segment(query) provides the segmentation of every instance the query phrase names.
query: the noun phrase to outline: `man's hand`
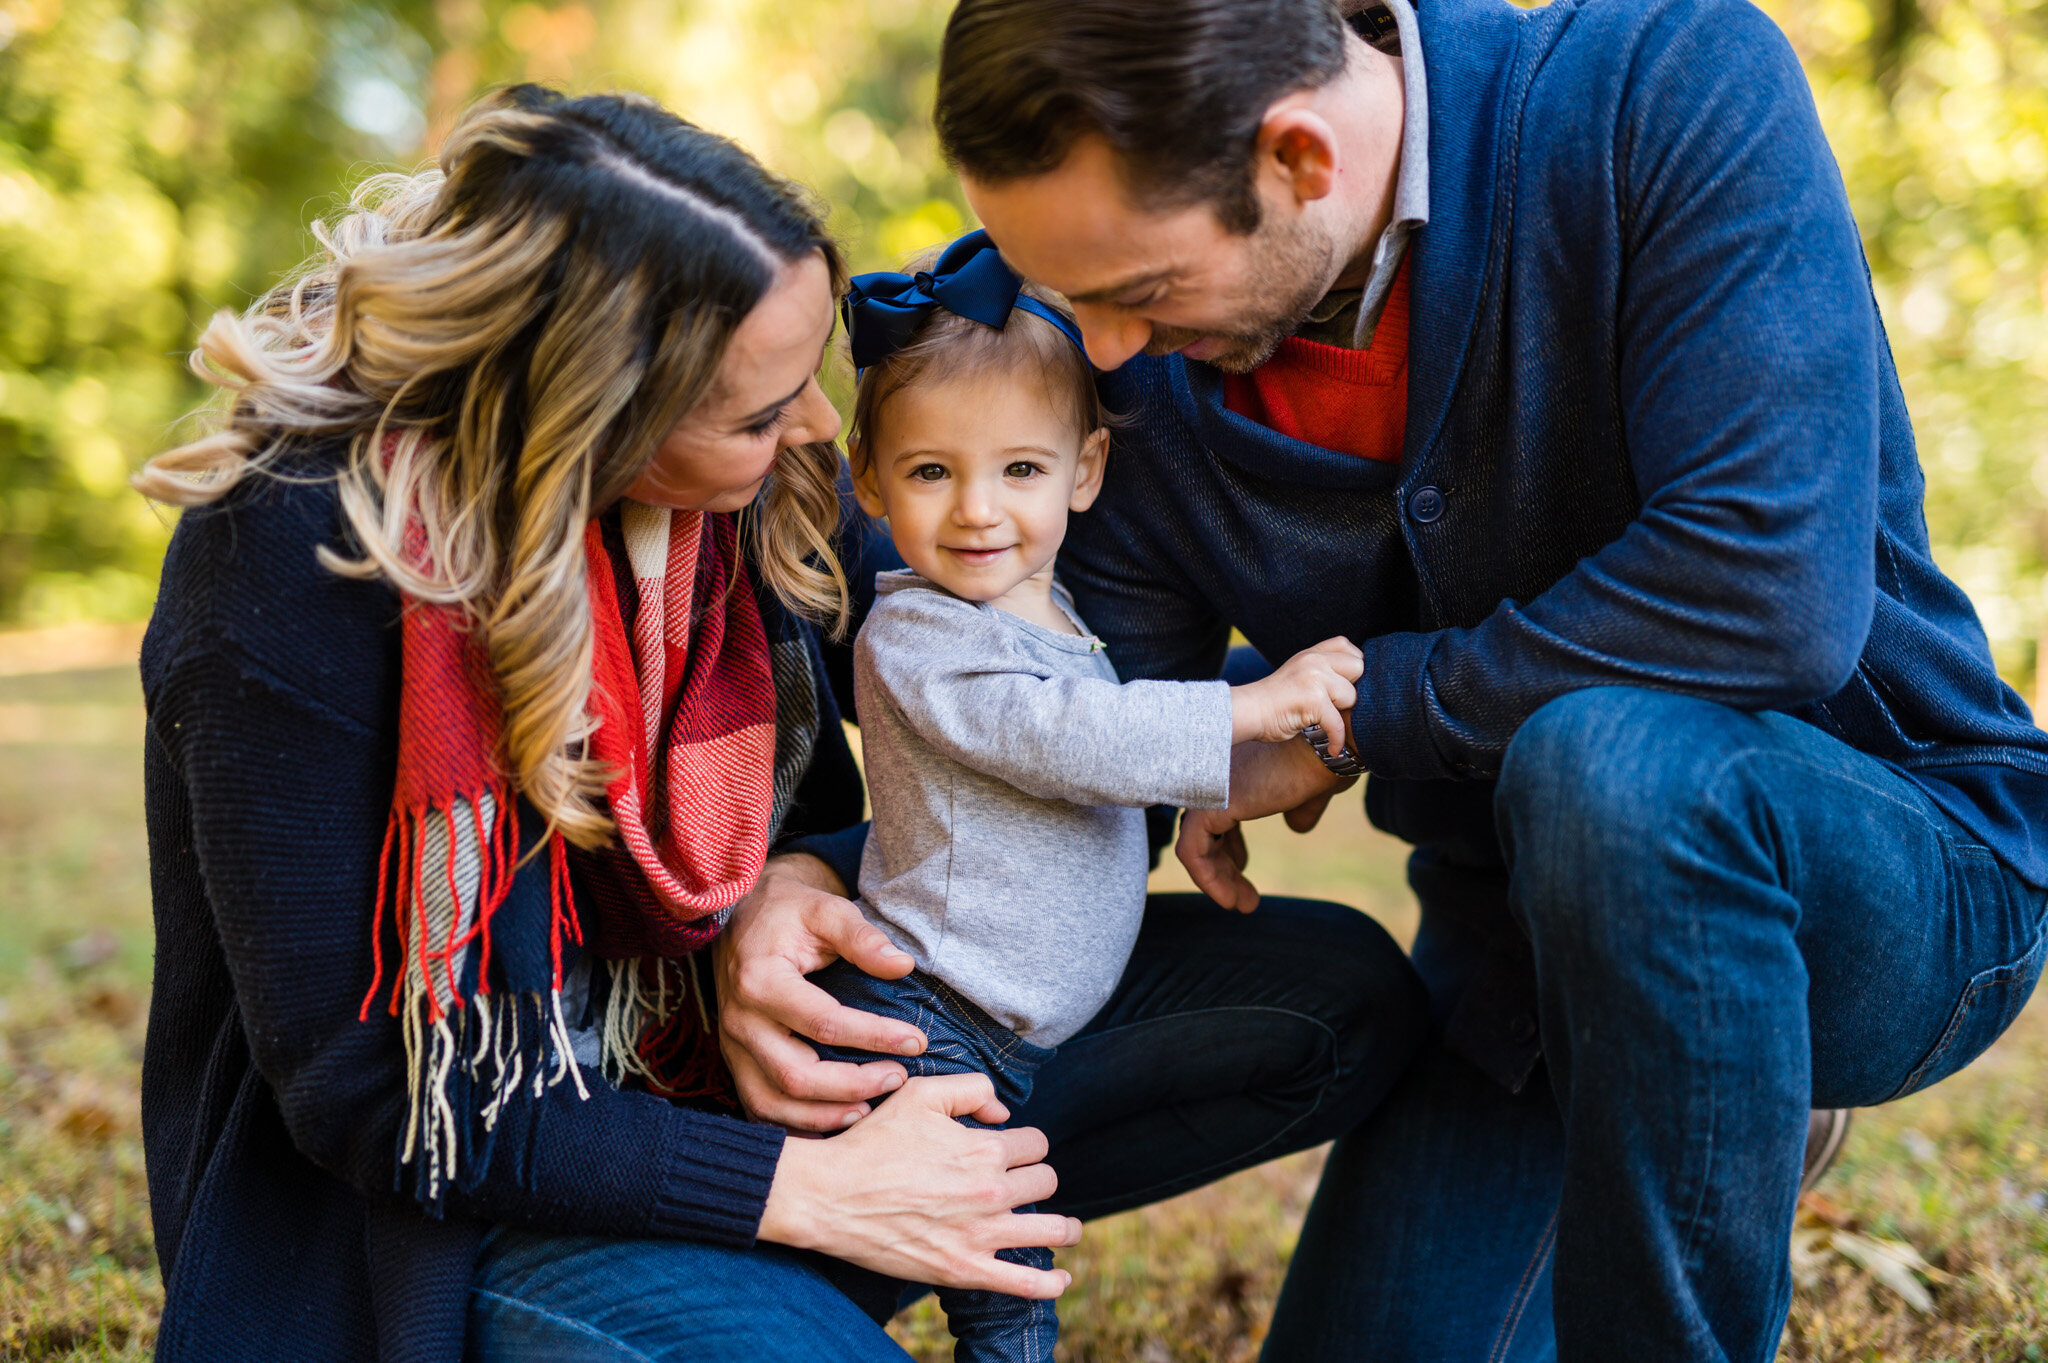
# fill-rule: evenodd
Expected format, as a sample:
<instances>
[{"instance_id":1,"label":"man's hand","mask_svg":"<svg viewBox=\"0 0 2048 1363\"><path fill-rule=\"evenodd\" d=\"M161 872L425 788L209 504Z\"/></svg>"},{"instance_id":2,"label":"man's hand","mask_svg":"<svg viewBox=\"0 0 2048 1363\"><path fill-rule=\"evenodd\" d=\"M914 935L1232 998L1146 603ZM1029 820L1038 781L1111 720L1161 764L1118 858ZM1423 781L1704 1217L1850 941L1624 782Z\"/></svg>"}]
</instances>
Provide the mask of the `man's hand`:
<instances>
[{"instance_id":1,"label":"man's hand","mask_svg":"<svg viewBox=\"0 0 2048 1363\"><path fill-rule=\"evenodd\" d=\"M919 1055L927 1042L917 1028L842 1005L803 977L842 956L877 978L900 978L913 968L913 960L863 917L832 870L816 857L799 854L771 859L755 889L735 907L728 926L714 944L721 1048L746 1110L756 1118L805 1131L839 1131L869 1112L869 1100L900 1087L906 1076L903 1066L882 1060L862 1065L822 1061L801 1038L888 1054Z\"/></svg>"},{"instance_id":2,"label":"man's hand","mask_svg":"<svg viewBox=\"0 0 2048 1363\"><path fill-rule=\"evenodd\" d=\"M1243 874L1249 857L1239 824L1284 811L1290 826L1303 833L1314 826L1332 796L1350 787L1357 778L1339 778L1329 771L1306 743L1297 740L1278 744L1246 743L1232 750L1231 805L1223 810L1188 810L1183 818L1175 852L1197 887L1223 907L1247 913L1258 907L1259 891Z\"/></svg>"}]
</instances>

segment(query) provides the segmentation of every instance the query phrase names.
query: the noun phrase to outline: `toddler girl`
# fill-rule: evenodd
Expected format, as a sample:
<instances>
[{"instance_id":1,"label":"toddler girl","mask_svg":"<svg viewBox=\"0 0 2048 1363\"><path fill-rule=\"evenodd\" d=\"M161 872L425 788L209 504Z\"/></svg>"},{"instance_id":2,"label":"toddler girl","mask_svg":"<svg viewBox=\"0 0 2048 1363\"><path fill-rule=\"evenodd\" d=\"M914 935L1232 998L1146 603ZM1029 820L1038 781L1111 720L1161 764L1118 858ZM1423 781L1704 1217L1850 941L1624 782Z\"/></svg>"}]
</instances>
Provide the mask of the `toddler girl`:
<instances>
[{"instance_id":1,"label":"toddler girl","mask_svg":"<svg viewBox=\"0 0 2048 1363\"><path fill-rule=\"evenodd\" d=\"M845 307L859 383L850 451L860 506L884 519L909 569L878 575L878 596L855 644L855 686L873 820L858 879L862 911L917 963L911 976L883 982L842 961L812 977L845 1003L914 1023L930 1038L925 1054L905 1063L912 1074L986 1072L1013 1111L1028 1096L1035 1071L1109 999L1132 948L1144 909L1148 863L1145 806L1225 807L1233 743L1292 739L1314 723L1340 736L1363 658L1346 639L1326 640L1257 682L1122 682L1053 572L1069 513L1086 510L1100 490L1109 441L1077 327L1061 309L1021 287L982 231L953 243L926 273L859 276ZM1051 1304L987 1291L941 1291L959 1363L1050 1359L1057 1325ZM1049 1270L1049 1249L1003 1251L1002 1258ZM828 1059L870 1060L869 1054L824 1047Z\"/></svg>"}]
</instances>

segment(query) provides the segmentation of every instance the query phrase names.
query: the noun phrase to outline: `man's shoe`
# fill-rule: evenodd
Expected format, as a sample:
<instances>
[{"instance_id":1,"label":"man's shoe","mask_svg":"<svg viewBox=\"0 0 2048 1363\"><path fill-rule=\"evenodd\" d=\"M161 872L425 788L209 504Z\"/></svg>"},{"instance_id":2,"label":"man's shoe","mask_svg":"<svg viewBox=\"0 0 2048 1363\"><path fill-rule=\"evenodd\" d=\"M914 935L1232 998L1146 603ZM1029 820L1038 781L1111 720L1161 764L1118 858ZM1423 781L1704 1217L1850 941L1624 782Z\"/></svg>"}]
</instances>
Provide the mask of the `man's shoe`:
<instances>
[{"instance_id":1,"label":"man's shoe","mask_svg":"<svg viewBox=\"0 0 2048 1363\"><path fill-rule=\"evenodd\" d=\"M1800 1190L1803 1194L1817 1184L1836 1159L1844 1143L1851 1119L1851 1109L1825 1109L1811 1111Z\"/></svg>"}]
</instances>

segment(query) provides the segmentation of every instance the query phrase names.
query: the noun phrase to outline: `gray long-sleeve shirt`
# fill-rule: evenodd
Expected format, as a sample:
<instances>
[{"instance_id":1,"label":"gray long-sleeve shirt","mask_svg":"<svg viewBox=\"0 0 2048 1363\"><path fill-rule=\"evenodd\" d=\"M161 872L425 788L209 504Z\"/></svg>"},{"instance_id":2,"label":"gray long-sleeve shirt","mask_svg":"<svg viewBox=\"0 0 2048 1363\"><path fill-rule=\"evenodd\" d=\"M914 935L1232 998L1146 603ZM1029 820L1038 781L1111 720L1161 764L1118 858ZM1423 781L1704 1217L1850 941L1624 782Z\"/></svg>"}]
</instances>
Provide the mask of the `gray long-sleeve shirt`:
<instances>
[{"instance_id":1,"label":"gray long-sleeve shirt","mask_svg":"<svg viewBox=\"0 0 2048 1363\"><path fill-rule=\"evenodd\" d=\"M1053 596L1083 634L1063 635L982 603L959 599L909 571L878 574L878 598L856 641L855 682L873 821L861 864L860 893L866 914L917 963L1035 1045L1055 1046L1078 1030L1107 1000L1123 970L1142 918L1148 862L1143 807L1157 803L1206 808L1227 805L1231 733L1229 689L1224 682L1120 682L1058 584Z\"/></svg>"}]
</instances>

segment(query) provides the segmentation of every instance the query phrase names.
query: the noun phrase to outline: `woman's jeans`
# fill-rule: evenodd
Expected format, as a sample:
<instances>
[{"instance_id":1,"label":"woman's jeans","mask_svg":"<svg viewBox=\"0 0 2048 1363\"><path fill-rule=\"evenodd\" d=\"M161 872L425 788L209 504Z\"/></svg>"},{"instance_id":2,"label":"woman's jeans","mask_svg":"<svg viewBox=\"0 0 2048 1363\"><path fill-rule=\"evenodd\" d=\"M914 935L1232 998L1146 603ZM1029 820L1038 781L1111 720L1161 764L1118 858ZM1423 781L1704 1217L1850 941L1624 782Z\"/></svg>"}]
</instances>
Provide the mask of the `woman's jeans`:
<instances>
[{"instance_id":1,"label":"woman's jeans","mask_svg":"<svg viewBox=\"0 0 2048 1363\"><path fill-rule=\"evenodd\" d=\"M1012 1119L1045 1130L1061 1187L1042 1209L1088 1219L1174 1195L1251 1165L1326 1141L1356 1125L1386 1094L1425 1041L1428 1004L1420 980L1392 940L1365 915L1334 905L1269 897L1251 916L1228 912L1197 896L1154 896L1124 978L1107 1006L1039 1071L1031 1099ZM873 1317L838 1290L810 1257L764 1245L745 1252L676 1241L627 1241L540 1234L499 1228L487 1239L469 1312L469 1356L489 1360L691 1360L695 1363L851 1363L905 1358Z\"/></svg>"},{"instance_id":2,"label":"woman's jeans","mask_svg":"<svg viewBox=\"0 0 2048 1363\"><path fill-rule=\"evenodd\" d=\"M1791 1295L1788 1246L1810 1107L1871 1106L1934 1084L1980 1054L2021 1010L2042 971L2048 893L2013 875L1910 779L1802 722L1634 688L1578 691L1538 711L1515 736L1496 789L1458 809L1454 782L1380 789L1374 818L1418 845L1410 873L1425 911L1413 956L1435 996L1444 1043L1433 1045L1362 1127L1338 1141L1305 1225L1264 1351L1270 1363L1328 1360L1729 1360L1764 1363L1774 1357ZM1512 1005L1493 963L1524 952L1527 1002ZM1514 1094L1516 1037L1540 1037L1543 1060ZM1487 1045L1470 1019L1492 1013L1507 1050Z\"/></svg>"}]
</instances>

